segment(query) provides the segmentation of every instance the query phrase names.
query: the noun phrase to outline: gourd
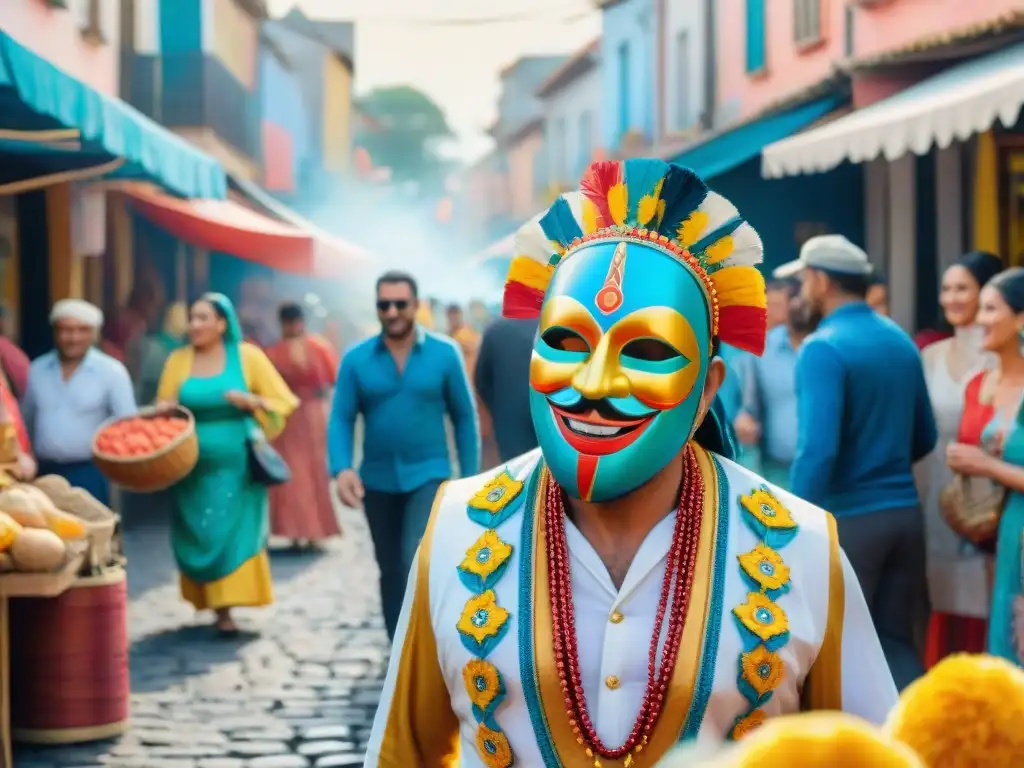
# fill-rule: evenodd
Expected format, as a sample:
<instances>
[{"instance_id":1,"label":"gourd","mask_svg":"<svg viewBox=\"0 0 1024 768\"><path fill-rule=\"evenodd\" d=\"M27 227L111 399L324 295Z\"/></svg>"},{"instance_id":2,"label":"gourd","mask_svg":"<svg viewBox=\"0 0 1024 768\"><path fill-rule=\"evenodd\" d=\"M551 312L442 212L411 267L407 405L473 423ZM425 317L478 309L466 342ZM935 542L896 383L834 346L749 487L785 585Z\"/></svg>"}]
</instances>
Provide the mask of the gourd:
<instances>
[{"instance_id":1,"label":"gourd","mask_svg":"<svg viewBox=\"0 0 1024 768\"><path fill-rule=\"evenodd\" d=\"M83 521L74 516L55 508L48 508L43 511L47 524L48 529L54 532L63 540L70 540L81 539L87 537L87 531Z\"/></svg>"},{"instance_id":2,"label":"gourd","mask_svg":"<svg viewBox=\"0 0 1024 768\"><path fill-rule=\"evenodd\" d=\"M15 569L14 563L9 553L0 553L0 574L13 572Z\"/></svg>"},{"instance_id":3,"label":"gourd","mask_svg":"<svg viewBox=\"0 0 1024 768\"><path fill-rule=\"evenodd\" d=\"M23 531L23 527L10 516L0 511L0 553L6 553L10 548L14 541Z\"/></svg>"},{"instance_id":4,"label":"gourd","mask_svg":"<svg viewBox=\"0 0 1024 768\"><path fill-rule=\"evenodd\" d=\"M47 529L26 528L21 534L16 537L9 551L17 571L36 573L42 573L55 571L63 564L66 557L66 548L64 543L58 535Z\"/></svg>"},{"instance_id":5,"label":"gourd","mask_svg":"<svg viewBox=\"0 0 1024 768\"><path fill-rule=\"evenodd\" d=\"M82 520L57 508L53 500L44 492L40 489L28 484L18 484L15 489L24 492L36 501L38 511L42 514L46 522L45 526L65 540L86 538L87 533L86 528Z\"/></svg>"},{"instance_id":6,"label":"gourd","mask_svg":"<svg viewBox=\"0 0 1024 768\"><path fill-rule=\"evenodd\" d=\"M11 487L0 492L0 511L5 512L26 528L48 528L48 523L37 499L19 487Z\"/></svg>"}]
</instances>

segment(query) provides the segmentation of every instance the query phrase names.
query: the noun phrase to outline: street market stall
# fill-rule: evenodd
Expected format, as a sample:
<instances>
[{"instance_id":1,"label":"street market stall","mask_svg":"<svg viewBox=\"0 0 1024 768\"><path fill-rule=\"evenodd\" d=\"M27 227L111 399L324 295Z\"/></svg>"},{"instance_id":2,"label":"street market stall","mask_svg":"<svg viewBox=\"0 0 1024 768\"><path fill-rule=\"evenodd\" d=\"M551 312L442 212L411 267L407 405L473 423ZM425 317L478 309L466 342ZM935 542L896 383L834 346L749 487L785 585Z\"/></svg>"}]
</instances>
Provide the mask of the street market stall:
<instances>
[{"instance_id":1,"label":"street market stall","mask_svg":"<svg viewBox=\"0 0 1024 768\"><path fill-rule=\"evenodd\" d=\"M56 476L44 476L31 483L17 483L4 469L0 469L0 736L0 767L13 768L11 739L33 743L68 743L108 738L124 731L128 721L129 698L125 571L115 543L116 515L85 491ZM0 459L0 467L10 466Z\"/></svg>"}]
</instances>

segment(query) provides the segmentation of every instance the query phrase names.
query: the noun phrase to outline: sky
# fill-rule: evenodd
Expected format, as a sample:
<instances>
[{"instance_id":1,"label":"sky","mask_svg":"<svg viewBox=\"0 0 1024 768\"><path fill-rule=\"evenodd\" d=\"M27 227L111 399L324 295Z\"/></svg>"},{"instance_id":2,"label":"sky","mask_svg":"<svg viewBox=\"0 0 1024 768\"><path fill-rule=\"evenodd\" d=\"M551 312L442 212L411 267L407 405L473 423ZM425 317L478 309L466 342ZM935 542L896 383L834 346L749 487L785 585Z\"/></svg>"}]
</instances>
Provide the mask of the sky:
<instances>
[{"instance_id":1,"label":"sky","mask_svg":"<svg viewBox=\"0 0 1024 768\"><path fill-rule=\"evenodd\" d=\"M500 70L523 55L574 52L600 33L600 15L589 0L398 0L268 0L271 15L281 16L297 5L311 18L350 20L356 22L356 88L361 93L382 85L411 84L426 93L442 107L459 138L457 155L470 160L483 154L490 144L484 130L496 115Z\"/></svg>"}]
</instances>

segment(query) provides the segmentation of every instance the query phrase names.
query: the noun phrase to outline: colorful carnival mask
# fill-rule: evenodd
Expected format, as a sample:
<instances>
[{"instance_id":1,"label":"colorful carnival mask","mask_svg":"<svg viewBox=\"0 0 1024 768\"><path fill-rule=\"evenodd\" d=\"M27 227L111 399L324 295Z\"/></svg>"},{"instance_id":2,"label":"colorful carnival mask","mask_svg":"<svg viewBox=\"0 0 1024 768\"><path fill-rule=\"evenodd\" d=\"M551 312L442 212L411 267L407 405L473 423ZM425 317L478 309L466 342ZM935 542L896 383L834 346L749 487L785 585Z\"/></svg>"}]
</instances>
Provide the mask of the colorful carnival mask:
<instances>
[{"instance_id":1,"label":"colorful carnival mask","mask_svg":"<svg viewBox=\"0 0 1024 768\"><path fill-rule=\"evenodd\" d=\"M560 197L546 213L517 233L516 250L505 291L503 313L508 317L541 317L530 370L531 414L543 454L557 482L574 497L598 502L617 498L646 483L678 454L704 417L703 390L715 338L759 355L763 351L766 321L764 280L754 266L761 260L761 241L727 200L711 192L692 171L654 160L594 163L581 182L581 193Z\"/></svg>"}]
</instances>

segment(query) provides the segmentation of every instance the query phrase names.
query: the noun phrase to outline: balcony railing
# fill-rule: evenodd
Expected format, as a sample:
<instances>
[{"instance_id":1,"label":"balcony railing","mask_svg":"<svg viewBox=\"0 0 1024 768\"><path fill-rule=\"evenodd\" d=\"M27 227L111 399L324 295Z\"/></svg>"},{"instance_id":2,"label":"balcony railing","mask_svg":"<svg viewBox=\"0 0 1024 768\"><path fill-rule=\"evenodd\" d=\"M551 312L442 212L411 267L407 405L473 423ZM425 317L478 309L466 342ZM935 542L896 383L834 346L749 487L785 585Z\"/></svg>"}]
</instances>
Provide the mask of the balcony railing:
<instances>
[{"instance_id":1,"label":"balcony railing","mask_svg":"<svg viewBox=\"0 0 1024 768\"><path fill-rule=\"evenodd\" d=\"M209 128L228 144L249 158L258 159L261 154L261 145L258 94L250 91L232 75L217 57L197 53L171 54L160 56L146 56L127 53L129 59L121 72L130 73L124 86L126 99L144 114L170 128Z\"/></svg>"}]
</instances>

